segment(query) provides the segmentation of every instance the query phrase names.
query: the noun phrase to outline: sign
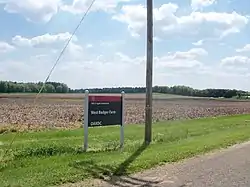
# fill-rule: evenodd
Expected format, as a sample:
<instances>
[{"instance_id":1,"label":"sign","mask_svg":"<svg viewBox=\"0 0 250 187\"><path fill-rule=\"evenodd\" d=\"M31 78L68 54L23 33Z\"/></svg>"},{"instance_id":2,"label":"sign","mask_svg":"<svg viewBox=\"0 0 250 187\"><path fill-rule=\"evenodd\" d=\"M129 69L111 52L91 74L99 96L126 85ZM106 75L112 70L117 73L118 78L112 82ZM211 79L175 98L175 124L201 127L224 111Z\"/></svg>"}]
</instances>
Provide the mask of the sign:
<instances>
[{"instance_id":1,"label":"sign","mask_svg":"<svg viewBox=\"0 0 250 187\"><path fill-rule=\"evenodd\" d=\"M88 101L88 127L102 126L117 125L122 125L122 117L123 113L122 111L123 109L122 96L103 96L91 95L93 96L89 96Z\"/></svg>"},{"instance_id":2,"label":"sign","mask_svg":"<svg viewBox=\"0 0 250 187\"><path fill-rule=\"evenodd\" d=\"M88 128L91 127L109 126L112 125L120 125L120 147L123 148L124 140L124 92L118 95L89 95L89 91L85 91L85 99L84 104L85 102L84 113L84 150L87 151L88 145Z\"/></svg>"}]
</instances>

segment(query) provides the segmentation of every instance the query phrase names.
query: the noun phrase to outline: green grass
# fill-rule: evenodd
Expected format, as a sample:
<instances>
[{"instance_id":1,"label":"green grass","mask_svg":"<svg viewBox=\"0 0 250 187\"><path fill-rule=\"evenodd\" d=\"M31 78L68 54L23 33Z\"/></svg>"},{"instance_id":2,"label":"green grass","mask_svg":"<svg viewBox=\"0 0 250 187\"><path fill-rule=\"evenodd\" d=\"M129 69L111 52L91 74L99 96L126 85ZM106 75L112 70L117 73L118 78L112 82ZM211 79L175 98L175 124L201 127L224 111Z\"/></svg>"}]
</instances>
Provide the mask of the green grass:
<instances>
[{"instance_id":1,"label":"green grass","mask_svg":"<svg viewBox=\"0 0 250 187\"><path fill-rule=\"evenodd\" d=\"M118 149L119 143L119 127L111 127L89 128L89 152L85 153L81 151L83 140L83 129L74 130L51 131L24 133L18 135L7 157L5 157L5 162L1 163L0 170L1 186L35 186L39 187L63 184L63 183L76 182L90 178L99 178L108 175L117 175L133 173L139 171L150 168L157 165L176 161L219 148L226 147L230 145L250 139L250 115L240 115L236 116L213 118L207 118L195 120L178 121L164 122L153 124L153 141L151 145L147 147L142 145L144 133L144 125L127 125L125 128L125 146L123 152ZM0 136L0 147L2 152L7 148L10 141L16 133L9 133Z\"/></svg>"}]
</instances>

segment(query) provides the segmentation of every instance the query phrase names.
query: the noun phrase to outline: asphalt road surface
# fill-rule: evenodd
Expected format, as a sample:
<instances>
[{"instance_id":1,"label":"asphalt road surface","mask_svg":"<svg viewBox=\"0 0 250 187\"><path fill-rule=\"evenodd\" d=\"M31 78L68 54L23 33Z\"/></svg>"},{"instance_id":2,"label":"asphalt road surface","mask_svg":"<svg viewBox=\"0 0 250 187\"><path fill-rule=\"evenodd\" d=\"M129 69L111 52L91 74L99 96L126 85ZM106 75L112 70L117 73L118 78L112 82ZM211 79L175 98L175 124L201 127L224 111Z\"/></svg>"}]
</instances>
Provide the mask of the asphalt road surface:
<instances>
[{"instance_id":1,"label":"asphalt road surface","mask_svg":"<svg viewBox=\"0 0 250 187\"><path fill-rule=\"evenodd\" d=\"M65 185L68 187L77 187L81 186L88 187L86 186L103 187L141 187L250 187L250 142L247 143L236 145L224 150L219 151L202 156L197 157L183 161L179 163L162 166L146 171L137 174L130 177L114 178L111 180L96 180L86 183L81 183L70 185Z\"/></svg>"},{"instance_id":2,"label":"asphalt road surface","mask_svg":"<svg viewBox=\"0 0 250 187\"><path fill-rule=\"evenodd\" d=\"M113 186L122 187L138 186L136 187L250 187L250 142L242 144L233 146L227 149L208 154L204 156L201 156L186 160L180 163L174 164L170 164L152 169L135 175L131 177L117 178L112 180L104 181L95 181L91 186L109 187Z\"/></svg>"}]
</instances>

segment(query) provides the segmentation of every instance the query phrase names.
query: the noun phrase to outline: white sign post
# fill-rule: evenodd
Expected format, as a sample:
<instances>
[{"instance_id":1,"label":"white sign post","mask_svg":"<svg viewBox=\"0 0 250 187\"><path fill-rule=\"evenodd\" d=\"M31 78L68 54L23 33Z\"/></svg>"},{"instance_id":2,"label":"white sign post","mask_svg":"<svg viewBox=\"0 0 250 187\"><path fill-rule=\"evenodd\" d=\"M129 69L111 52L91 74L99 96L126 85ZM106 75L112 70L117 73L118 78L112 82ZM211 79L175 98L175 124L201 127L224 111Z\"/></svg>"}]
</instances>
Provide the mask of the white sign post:
<instances>
[{"instance_id":1,"label":"white sign post","mask_svg":"<svg viewBox=\"0 0 250 187\"><path fill-rule=\"evenodd\" d=\"M88 110L89 102L89 91L87 90L85 91L84 106L85 104L84 113L84 151L87 151L88 147L88 112L89 108Z\"/></svg>"},{"instance_id":2,"label":"white sign post","mask_svg":"<svg viewBox=\"0 0 250 187\"><path fill-rule=\"evenodd\" d=\"M125 101L124 103L125 99L124 95L125 97L125 92L123 91L121 92L122 100L122 121L120 129L120 148L122 149L124 145L124 131L125 117L124 110L125 112L124 107Z\"/></svg>"},{"instance_id":3,"label":"white sign post","mask_svg":"<svg viewBox=\"0 0 250 187\"><path fill-rule=\"evenodd\" d=\"M84 130L84 144L83 148L86 152L88 148L88 128L91 127L101 126L120 125L120 148L122 149L124 145L124 131L125 117L124 113L125 95L125 91L121 92L121 96L99 95L89 95L89 91L87 90L85 91L84 108L84 120L83 124Z\"/></svg>"}]
</instances>

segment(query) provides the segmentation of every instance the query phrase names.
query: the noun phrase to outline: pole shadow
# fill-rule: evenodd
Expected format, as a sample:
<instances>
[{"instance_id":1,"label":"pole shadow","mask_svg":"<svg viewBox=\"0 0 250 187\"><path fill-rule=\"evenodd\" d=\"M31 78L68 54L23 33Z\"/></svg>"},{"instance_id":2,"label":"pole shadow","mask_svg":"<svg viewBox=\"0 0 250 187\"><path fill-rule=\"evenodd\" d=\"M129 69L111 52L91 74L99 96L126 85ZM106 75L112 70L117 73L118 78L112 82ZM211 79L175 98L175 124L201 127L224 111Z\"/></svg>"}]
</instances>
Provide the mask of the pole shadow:
<instances>
[{"instance_id":1,"label":"pole shadow","mask_svg":"<svg viewBox=\"0 0 250 187\"><path fill-rule=\"evenodd\" d=\"M134 162L135 159L141 155L144 150L149 146L143 143L138 149L123 162L115 169L113 175L118 176L125 175L127 174L127 170L130 164Z\"/></svg>"},{"instance_id":2,"label":"pole shadow","mask_svg":"<svg viewBox=\"0 0 250 187\"><path fill-rule=\"evenodd\" d=\"M101 165L101 166L97 164L93 161L82 161L71 164L71 166L77 169L85 170L83 171L88 174L93 178L96 179L100 179L109 184L114 186L121 187L137 186L140 187L151 187L163 181L155 180L147 180L136 177L129 176L127 172L128 167L133 163L135 159L139 157L142 153L148 146L149 145L143 144L138 148L138 149L116 168L114 168L109 165Z\"/></svg>"}]
</instances>

